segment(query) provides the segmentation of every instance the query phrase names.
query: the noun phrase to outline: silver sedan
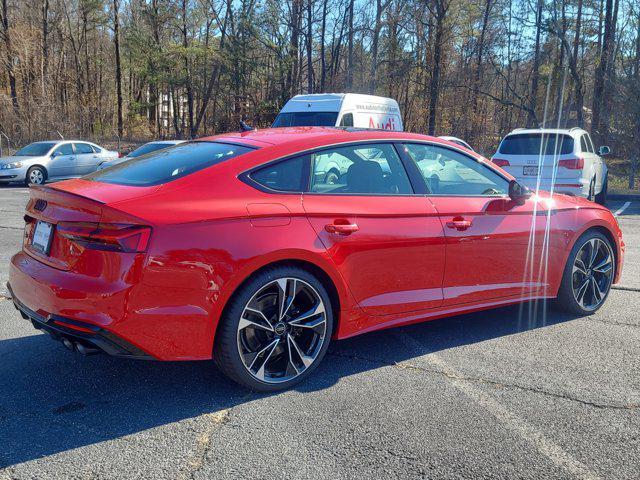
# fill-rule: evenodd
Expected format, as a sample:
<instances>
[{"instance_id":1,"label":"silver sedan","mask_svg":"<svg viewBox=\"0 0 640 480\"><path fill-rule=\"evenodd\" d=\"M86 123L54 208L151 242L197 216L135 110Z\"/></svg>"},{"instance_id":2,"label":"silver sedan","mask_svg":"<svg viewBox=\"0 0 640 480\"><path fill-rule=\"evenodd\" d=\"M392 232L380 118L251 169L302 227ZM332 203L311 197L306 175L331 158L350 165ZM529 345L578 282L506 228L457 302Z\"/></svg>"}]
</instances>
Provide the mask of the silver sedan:
<instances>
[{"instance_id":1,"label":"silver sedan","mask_svg":"<svg viewBox=\"0 0 640 480\"><path fill-rule=\"evenodd\" d=\"M0 158L0 183L21 182L27 184L42 184L46 182L79 177L93 172L103 163L118 158L118 152L110 151L90 142L73 140L64 140L62 141L45 141L32 143L24 147L11 156Z\"/></svg>"}]
</instances>

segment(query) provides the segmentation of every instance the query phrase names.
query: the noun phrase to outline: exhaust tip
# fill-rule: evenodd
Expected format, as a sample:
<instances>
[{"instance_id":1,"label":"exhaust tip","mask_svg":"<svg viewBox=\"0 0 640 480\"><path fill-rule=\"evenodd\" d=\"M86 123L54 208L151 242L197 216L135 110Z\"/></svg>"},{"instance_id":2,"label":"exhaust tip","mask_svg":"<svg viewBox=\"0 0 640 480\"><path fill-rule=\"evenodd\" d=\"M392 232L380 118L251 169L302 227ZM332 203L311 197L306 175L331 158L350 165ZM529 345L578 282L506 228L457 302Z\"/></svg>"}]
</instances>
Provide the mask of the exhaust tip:
<instances>
[{"instance_id":1,"label":"exhaust tip","mask_svg":"<svg viewBox=\"0 0 640 480\"><path fill-rule=\"evenodd\" d=\"M71 351L73 351L75 350L74 343L67 338L62 338L62 342L65 347Z\"/></svg>"},{"instance_id":2,"label":"exhaust tip","mask_svg":"<svg viewBox=\"0 0 640 480\"><path fill-rule=\"evenodd\" d=\"M100 350L96 348L84 345L80 343L77 343L76 346L78 352L84 356L94 355L100 353Z\"/></svg>"}]
</instances>

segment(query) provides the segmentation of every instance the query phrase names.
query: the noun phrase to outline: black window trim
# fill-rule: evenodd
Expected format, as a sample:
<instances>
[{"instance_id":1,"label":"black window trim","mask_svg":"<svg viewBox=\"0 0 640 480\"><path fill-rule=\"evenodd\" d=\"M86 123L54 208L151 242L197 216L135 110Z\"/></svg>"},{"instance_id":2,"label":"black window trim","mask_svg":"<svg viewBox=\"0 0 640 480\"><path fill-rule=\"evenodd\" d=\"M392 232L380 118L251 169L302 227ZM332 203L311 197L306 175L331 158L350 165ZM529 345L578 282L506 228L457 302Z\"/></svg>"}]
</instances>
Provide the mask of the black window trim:
<instances>
[{"instance_id":1,"label":"black window trim","mask_svg":"<svg viewBox=\"0 0 640 480\"><path fill-rule=\"evenodd\" d=\"M252 187L264 193L273 194L299 195L338 196L406 197L411 196L471 198L509 198L508 194L483 195L473 194L436 194L431 192L426 181L420 172L415 162L404 148L405 144L421 144L434 146L453 151L459 153L489 169L508 183L512 180L485 162L470 155L460 148L432 141L413 139L371 139L365 140L344 142L318 147L314 147L281 157L256 166L240 173L237 178ZM251 178L251 173L271 165L304 155L310 156L311 154L325 150L364 144L388 144L392 144L398 155L409 179L413 192L409 194L373 194L351 193L326 193L310 192L311 168L310 158L304 163L302 185L304 191L286 191L276 190L263 185Z\"/></svg>"},{"instance_id":2,"label":"black window trim","mask_svg":"<svg viewBox=\"0 0 640 480\"><path fill-rule=\"evenodd\" d=\"M396 197L423 196L426 194L422 191L426 188L426 182L420 177L422 184L412 177L407 168L407 165L398 147L402 142L402 140L394 139L372 139L368 140L364 140L344 142L318 147L314 147L281 157L251 168L239 174L237 178L252 187L262 192L271 194L300 195L337 196L345 196ZM367 194L359 193L328 193L310 192L311 174L311 155L323 151L352 146L363 145L368 144L391 144L399 158L401 166L407 175L413 192L404 194L379 194L371 193ZM307 161L303 163L303 169L301 182L303 189L302 191L283 191L270 188L258 182L250 176L252 173L272 165L295 158L301 156L308 156Z\"/></svg>"}]
</instances>

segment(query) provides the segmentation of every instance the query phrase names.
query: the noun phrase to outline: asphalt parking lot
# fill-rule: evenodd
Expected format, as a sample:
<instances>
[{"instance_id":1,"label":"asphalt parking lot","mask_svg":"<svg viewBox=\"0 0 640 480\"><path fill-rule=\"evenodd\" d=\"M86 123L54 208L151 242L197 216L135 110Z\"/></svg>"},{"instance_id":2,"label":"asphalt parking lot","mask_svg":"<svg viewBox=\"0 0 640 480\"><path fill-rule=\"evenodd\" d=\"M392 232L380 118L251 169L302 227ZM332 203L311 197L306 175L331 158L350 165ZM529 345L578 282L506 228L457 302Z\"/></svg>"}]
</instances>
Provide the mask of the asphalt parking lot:
<instances>
[{"instance_id":1,"label":"asphalt parking lot","mask_svg":"<svg viewBox=\"0 0 640 480\"><path fill-rule=\"evenodd\" d=\"M292 391L271 395L249 393L224 379L210 363L167 363L127 361L104 356L80 357L37 331L15 311L5 289L9 258L21 245L23 208L29 193L23 188L3 187L0 192L0 478L442 478L638 478L640 470L640 234L640 202L611 201L611 211L618 211L628 250L622 281L612 293L605 306L593 316L576 318L553 312L533 318L517 306L462 316L365 335L334 344L322 365L308 381Z\"/></svg>"}]
</instances>

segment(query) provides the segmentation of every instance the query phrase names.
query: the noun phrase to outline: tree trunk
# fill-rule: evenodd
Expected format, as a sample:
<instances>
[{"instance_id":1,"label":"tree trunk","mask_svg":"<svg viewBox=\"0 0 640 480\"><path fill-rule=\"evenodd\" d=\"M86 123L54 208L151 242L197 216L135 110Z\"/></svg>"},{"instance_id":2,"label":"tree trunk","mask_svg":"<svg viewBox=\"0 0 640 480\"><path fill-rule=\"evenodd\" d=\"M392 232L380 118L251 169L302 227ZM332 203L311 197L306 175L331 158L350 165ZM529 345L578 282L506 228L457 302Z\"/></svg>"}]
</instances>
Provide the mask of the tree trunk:
<instances>
[{"instance_id":1,"label":"tree trunk","mask_svg":"<svg viewBox=\"0 0 640 480\"><path fill-rule=\"evenodd\" d=\"M539 79L540 57L541 40L542 20L544 1L542 0L538 0L536 18L536 33L534 51L534 55L532 71L532 80L529 106L528 123L530 127L535 127L537 122L535 112L537 108L537 96Z\"/></svg>"},{"instance_id":2,"label":"tree trunk","mask_svg":"<svg viewBox=\"0 0 640 480\"><path fill-rule=\"evenodd\" d=\"M433 66L429 95L429 112L428 135L435 135L438 103L440 91L440 78L442 66L441 58L444 41L444 26L448 5L444 5L442 0L435 0L435 34L434 43Z\"/></svg>"},{"instance_id":3,"label":"tree trunk","mask_svg":"<svg viewBox=\"0 0 640 480\"><path fill-rule=\"evenodd\" d=\"M13 53L10 35L10 24L8 14L7 0L2 0L2 15L1 19L2 23L2 36L4 40L6 53L5 64L9 81L10 89L10 93L13 109L16 114L19 113L19 105L17 92Z\"/></svg>"},{"instance_id":4,"label":"tree trunk","mask_svg":"<svg viewBox=\"0 0 640 480\"><path fill-rule=\"evenodd\" d=\"M119 16L120 0L113 0L113 23L114 39L115 53L116 73L115 71L116 79L117 113L117 130L119 139L123 136L123 111L122 88L122 75L120 49L119 26Z\"/></svg>"},{"instance_id":5,"label":"tree trunk","mask_svg":"<svg viewBox=\"0 0 640 480\"><path fill-rule=\"evenodd\" d=\"M320 80L320 92L325 92L326 74L326 59L325 44L326 26L327 10L328 0L324 0L323 5L321 25L320 42L321 77Z\"/></svg>"},{"instance_id":6,"label":"tree trunk","mask_svg":"<svg viewBox=\"0 0 640 480\"><path fill-rule=\"evenodd\" d=\"M347 92L350 92L353 86L353 73L354 51L354 0L349 0L348 9L348 47L347 66L345 87Z\"/></svg>"}]
</instances>

